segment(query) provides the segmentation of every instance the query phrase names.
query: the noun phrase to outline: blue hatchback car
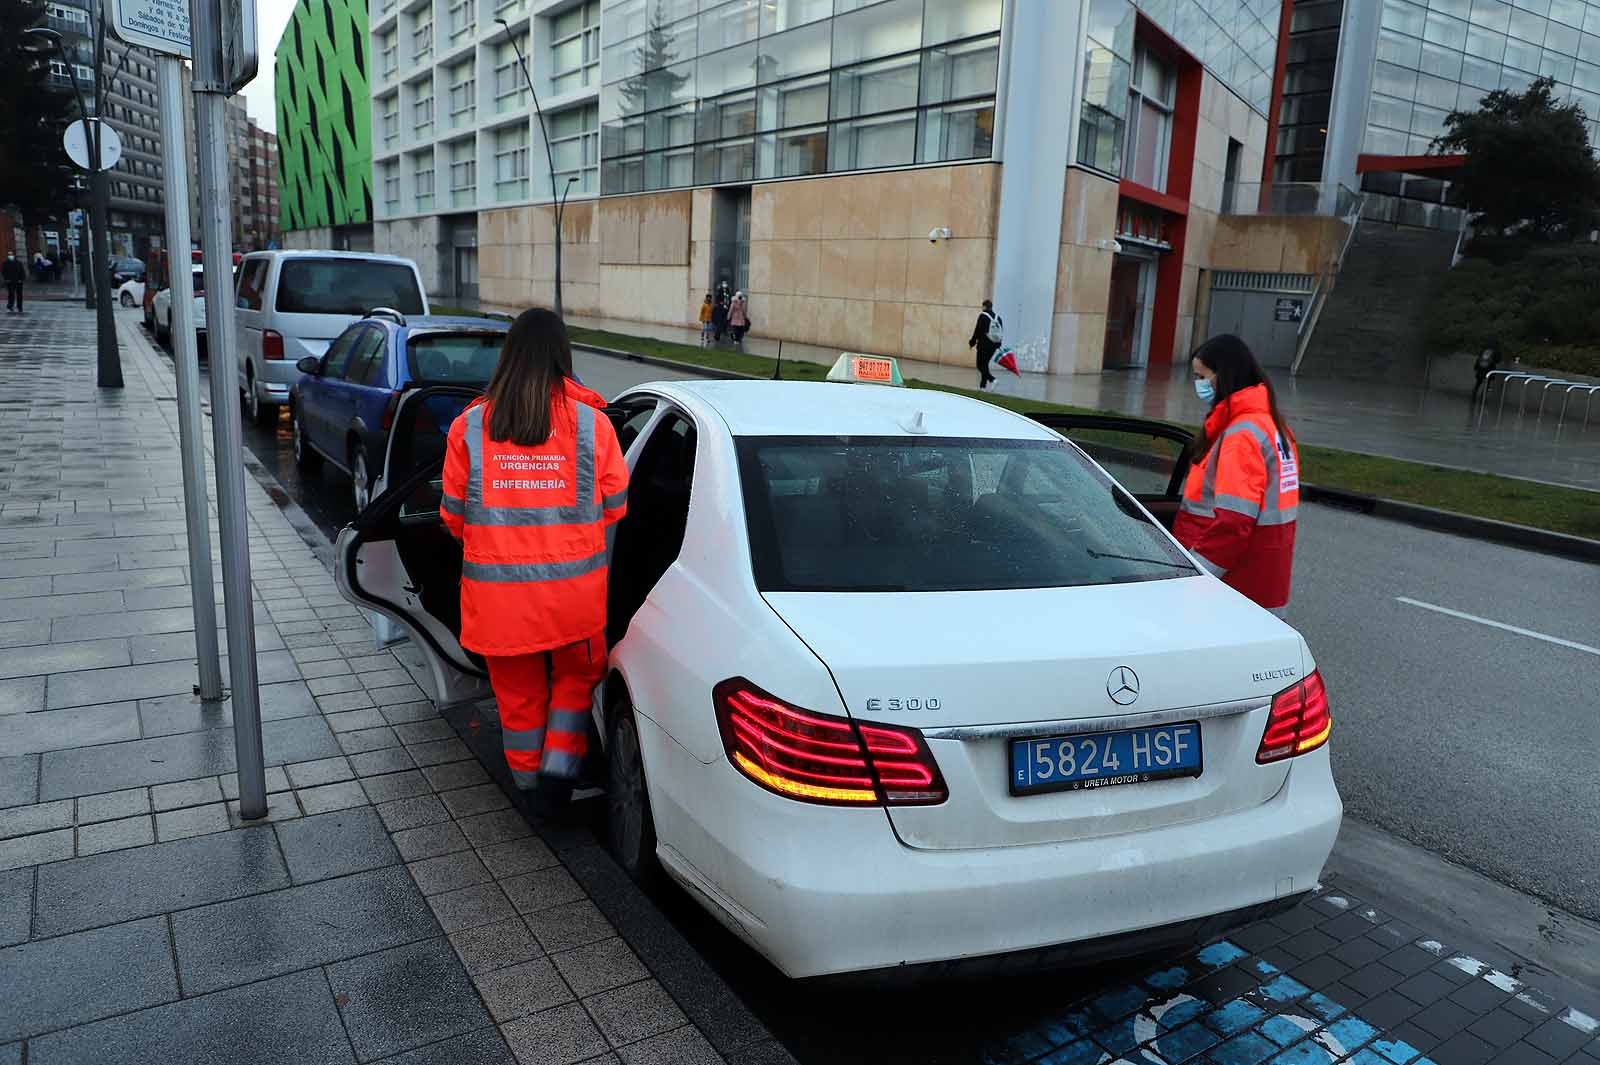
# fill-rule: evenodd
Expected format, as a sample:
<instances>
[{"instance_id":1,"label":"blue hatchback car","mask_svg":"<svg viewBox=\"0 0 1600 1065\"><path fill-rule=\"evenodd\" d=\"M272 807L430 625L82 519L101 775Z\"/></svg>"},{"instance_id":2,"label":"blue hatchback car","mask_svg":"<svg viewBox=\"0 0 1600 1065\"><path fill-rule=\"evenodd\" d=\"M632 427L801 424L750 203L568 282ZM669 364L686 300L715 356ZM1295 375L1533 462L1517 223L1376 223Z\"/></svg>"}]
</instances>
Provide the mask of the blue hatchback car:
<instances>
[{"instance_id":1,"label":"blue hatchback car","mask_svg":"<svg viewBox=\"0 0 1600 1065\"><path fill-rule=\"evenodd\" d=\"M493 372L510 322L494 318L426 316L408 318L390 310L375 311L342 332L321 357L307 356L296 365L302 374L291 391L290 402L294 454L300 470L313 474L326 460L351 476L356 512L364 511L383 464L394 413L405 389L433 385L463 385L484 388Z\"/></svg>"}]
</instances>

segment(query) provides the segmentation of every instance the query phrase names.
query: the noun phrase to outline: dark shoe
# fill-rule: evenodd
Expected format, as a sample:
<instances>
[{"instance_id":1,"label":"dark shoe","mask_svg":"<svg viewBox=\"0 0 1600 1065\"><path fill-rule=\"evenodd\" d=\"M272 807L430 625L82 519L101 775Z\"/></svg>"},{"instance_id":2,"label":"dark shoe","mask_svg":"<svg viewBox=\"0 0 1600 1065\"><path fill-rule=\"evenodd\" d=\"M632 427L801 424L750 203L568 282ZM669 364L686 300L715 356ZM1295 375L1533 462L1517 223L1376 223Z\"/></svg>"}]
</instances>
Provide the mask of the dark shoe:
<instances>
[{"instance_id":1,"label":"dark shoe","mask_svg":"<svg viewBox=\"0 0 1600 1065\"><path fill-rule=\"evenodd\" d=\"M526 791L533 812L542 820L554 823L563 823L569 814L573 785L572 781L541 775L535 788Z\"/></svg>"}]
</instances>

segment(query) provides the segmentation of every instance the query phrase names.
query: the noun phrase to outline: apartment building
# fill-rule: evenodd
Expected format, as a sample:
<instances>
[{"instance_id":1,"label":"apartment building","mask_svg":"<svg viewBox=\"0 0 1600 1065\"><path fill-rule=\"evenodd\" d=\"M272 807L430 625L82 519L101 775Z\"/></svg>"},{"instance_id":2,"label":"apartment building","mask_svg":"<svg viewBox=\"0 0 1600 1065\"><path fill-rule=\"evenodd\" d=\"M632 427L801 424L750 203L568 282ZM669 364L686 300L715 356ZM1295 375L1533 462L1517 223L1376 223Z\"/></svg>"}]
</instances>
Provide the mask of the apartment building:
<instances>
[{"instance_id":1,"label":"apartment building","mask_svg":"<svg viewBox=\"0 0 1600 1065\"><path fill-rule=\"evenodd\" d=\"M110 175L109 249L113 255L142 257L151 247L159 247L163 240L163 180L155 57L141 48L126 46L107 34L103 66L98 72L109 77L103 99L104 116L120 135L124 155ZM74 96L73 76L91 111L94 106L93 89L97 72L93 38L96 6L87 0L49 0L44 24L62 34L64 55L50 59L47 83L51 90Z\"/></svg>"}]
</instances>

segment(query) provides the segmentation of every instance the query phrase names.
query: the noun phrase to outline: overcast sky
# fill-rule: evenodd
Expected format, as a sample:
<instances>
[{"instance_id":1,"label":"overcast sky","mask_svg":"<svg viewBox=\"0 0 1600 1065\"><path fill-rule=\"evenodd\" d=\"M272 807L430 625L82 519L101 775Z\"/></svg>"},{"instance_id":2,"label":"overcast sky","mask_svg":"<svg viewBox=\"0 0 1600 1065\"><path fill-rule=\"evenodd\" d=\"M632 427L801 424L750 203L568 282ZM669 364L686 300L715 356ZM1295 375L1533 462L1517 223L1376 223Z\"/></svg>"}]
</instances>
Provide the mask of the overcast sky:
<instances>
[{"instance_id":1,"label":"overcast sky","mask_svg":"<svg viewBox=\"0 0 1600 1065\"><path fill-rule=\"evenodd\" d=\"M276 48L296 4L296 0L256 0L257 12L257 26L260 54L259 70L257 76L241 93L250 115L265 130L276 132L276 111L274 101L274 68Z\"/></svg>"}]
</instances>

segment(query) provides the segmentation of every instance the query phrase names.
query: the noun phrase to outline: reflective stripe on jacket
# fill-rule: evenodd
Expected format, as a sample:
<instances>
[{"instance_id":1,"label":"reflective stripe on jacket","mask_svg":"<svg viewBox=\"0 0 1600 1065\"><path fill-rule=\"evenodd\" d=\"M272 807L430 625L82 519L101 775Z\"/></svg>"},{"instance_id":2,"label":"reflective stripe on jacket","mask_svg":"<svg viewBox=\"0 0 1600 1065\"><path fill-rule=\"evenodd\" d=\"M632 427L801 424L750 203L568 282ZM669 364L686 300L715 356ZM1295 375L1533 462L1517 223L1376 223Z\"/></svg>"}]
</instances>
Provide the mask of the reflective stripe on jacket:
<instances>
[{"instance_id":1,"label":"reflective stripe on jacket","mask_svg":"<svg viewBox=\"0 0 1600 1065\"><path fill-rule=\"evenodd\" d=\"M1207 454L1190 468L1173 534L1215 575L1263 607L1282 607L1289 599L1299 491L1298 456L1294 441L1281 438L1272 419L1265 385L1255 385L1240 391L1215 407L1206 420L1206 435L1213 442Z\"/></svg>"},{"instance_id":2,"label":"reflective stripe on jacket","mask_svg":"<svg viewBox=\"0 0 1600 1065\"><path fill-rule=\"evenodd\" d=\"M490 405L482 399L468 408L450 425L444 470L440 516L463 545L461 645L484 655L526 655L578 642L604 630L609 553L614 525L625 513L628 473L613 428L602 412L603 398L569 379L552 401L552 431L546 443L529 447L489 439Z\"/></svg>"}]
</instances>

